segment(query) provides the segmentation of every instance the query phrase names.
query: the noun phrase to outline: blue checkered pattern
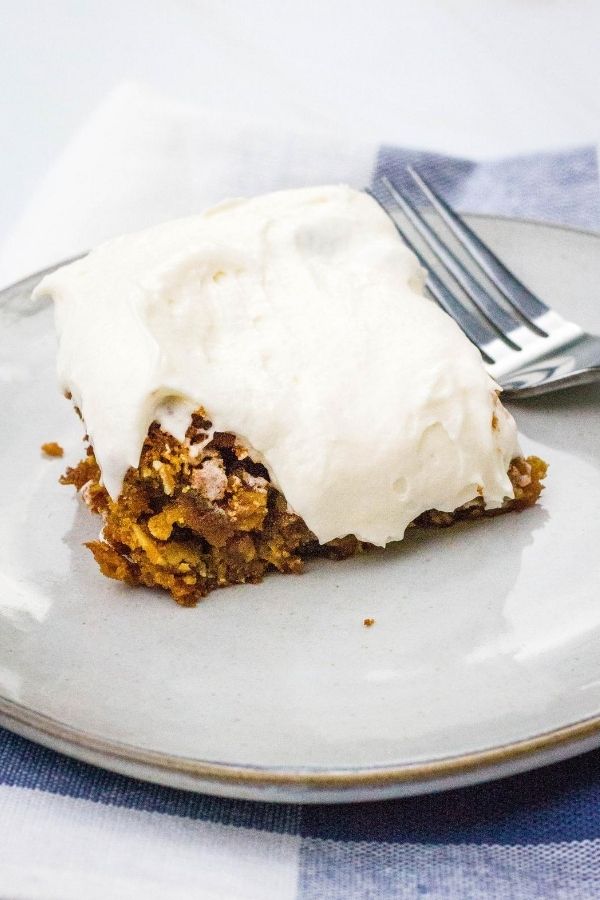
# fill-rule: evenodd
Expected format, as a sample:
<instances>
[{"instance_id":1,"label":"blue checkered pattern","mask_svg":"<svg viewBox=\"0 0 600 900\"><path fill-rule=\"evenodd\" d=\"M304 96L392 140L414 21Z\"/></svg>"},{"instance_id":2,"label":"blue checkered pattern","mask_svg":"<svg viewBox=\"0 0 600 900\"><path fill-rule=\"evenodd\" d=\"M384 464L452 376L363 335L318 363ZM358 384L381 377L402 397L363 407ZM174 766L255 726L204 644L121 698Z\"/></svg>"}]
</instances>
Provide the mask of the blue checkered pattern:
<instances>
[{"instance_id":1,"label":"blue checkered pattern","mask_svg":"<svg viewBox=\"0 0 600 900\"><path fill-rule=\"evenodd\" d=\"M600 752L589 753L574 760L497 782L429 796L373 803L311 806L276 805L220 799L164 788L116 775L67 758L2 730L0 734L0 785L69 797L99 806L157 814L159 829L161 817L178 817L299 838L297 900L416 897L600 898ZM3 851L0 845L0 880Z\"/></svg>"},{"instance_id":2,"label":"blue checkered pattern","mask_svg":"<svg viewBox=\"0 0 600 900\"><path fill-rule=\"evenodd\" d=\"M317 806L276 805L217 799L143 783L77 762L0 729L0 898L204 898L297 898L303 900L370 898L569 898L600 898L600 752L499 782L413 799L351 805ZM385 171L402 182L407 161L435 172L435 181L458 208L553 221L600 230L600 198L596 154L593 148L480 164L382 147L375 165L375 177Z\"/></svg>"},{"instance_id":3,"label":"blue checkered pattern","mask_svg":"<svg viewBox=\"0 0 600 900\"><path fill-rule=\"evenodd\" d=\"M418 204L423 201L422 195L406 171L407 165L412 165L430 177L435 185L454 208L465 211L547 222L589 230L600 230L600 193L598 187L598 166L596 149L592 147L480 162L385 146L380 149L376 163L374 181L384 173L401 185Z\"/></svg>"}]
</instances>

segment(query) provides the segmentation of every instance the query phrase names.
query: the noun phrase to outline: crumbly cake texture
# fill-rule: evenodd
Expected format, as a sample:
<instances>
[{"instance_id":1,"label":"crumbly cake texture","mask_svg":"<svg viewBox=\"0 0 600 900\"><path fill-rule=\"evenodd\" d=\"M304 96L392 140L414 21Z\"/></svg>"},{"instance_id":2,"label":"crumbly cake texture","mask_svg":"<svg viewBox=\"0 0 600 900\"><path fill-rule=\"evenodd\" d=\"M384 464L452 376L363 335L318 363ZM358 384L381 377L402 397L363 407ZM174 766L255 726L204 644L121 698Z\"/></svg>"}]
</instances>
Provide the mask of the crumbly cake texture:
<instances>
[{"instance_id":1,"label":"crumbly cake texture","mask_svg":"<svg viewBox=\"0 0 600 900\"><path fill-rule=\"evenodd\" d=\"M41 445L41 450L43 454L49 457L61 457L64 455L64 451L61 445L56 442L52 441L53 442L47 442Z\"/></svg>"},{"instance_id":2,"label":"crumbly cake texture","mask_svg":"<svg viewBox=\"0 0 600 900\"><path fill-rule=\"evenodd\" d=\"M156 422L150 427L137 469L129 468L118 501L113 501L101 483L101 473L90 445L86 457L62 476L61 483L75 486L90 510L105 520L100 539L87 544L104 575L134 585L164 588L180 606L193 606L215 588L235 584L260 582L267 572L301 573L305 558L318 555L341 560L371 548L351 535L321 545L302 519L289 508L284 496L271 484L266 468L252 460L247 450L233 434L216 432L210 439L210 423L201 409L194 414L183 444L162 430ZM499 509L486 511L480 495L451 514L434 510L423 513L413 524L416 528L445 527L459 521L489 516L534 505L540 494L547 465L537 457L514 459L508 472L516 494Z\"/></svg>"}]
</instances>

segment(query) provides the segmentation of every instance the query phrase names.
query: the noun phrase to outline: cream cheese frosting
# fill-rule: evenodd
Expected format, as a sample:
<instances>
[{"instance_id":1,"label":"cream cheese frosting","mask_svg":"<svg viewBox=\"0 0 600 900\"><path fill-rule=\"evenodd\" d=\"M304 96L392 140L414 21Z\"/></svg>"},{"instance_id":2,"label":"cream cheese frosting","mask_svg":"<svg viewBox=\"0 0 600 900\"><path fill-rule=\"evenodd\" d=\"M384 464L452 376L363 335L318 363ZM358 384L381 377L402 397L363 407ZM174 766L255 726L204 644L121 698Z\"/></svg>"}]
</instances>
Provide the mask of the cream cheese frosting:
<instances>
[{"instance_id":1,"label":"cream cheese frosting","mask_svg":"<svg viewBox=\"0 0 600 900\"><path fill-rule=\"evenodd\" d=\"M507 472L512 458L519 455L515 422L501 404L480 355L451 318L423 294L424 273L386 214L370 196L343 185L280 191L252 199L227 201L197 216L173 221L104 243L85 257L46 276L34 293L53 297L58 338L58 378L81 411L108 493L117 498L127 469L138 465L143 441L153 420L182 441L194 409L203 406L217 431L235 432L265 466L290 505L322 543L351 533L378 546L403 537L407 525L426 509L452 511L480 494L492 509L514 494Z\"/></svg>"}]
</instances>

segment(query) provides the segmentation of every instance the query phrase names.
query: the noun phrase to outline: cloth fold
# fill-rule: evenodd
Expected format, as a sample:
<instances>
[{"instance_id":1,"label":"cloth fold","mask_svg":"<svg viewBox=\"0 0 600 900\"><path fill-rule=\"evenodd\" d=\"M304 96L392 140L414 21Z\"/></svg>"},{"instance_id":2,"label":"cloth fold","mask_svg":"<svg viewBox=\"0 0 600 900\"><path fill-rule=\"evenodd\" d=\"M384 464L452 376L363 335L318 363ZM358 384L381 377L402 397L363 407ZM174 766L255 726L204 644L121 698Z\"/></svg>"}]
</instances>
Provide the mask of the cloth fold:
<instances>
[{"instance_id":1,"label":"cloth fold","mask_svg":"<svg viewBox=\"0 0 600 900\"><path fill-rule=\"evenodd\" d=\"M0 729L0 898L129 898L300 900L379 898L565 898L600 898L600 752L538 772L448 794L389 802L330 807L276 806L200 796L138 782L69 759ZM4 284L84 251L99 241L173 217L192 214L225 197L317 183L346 182L361 188L386 173L413 190L404 168L411 162L426 171L458 210L528 218L600 230L600 197L596 151L592 146L494 161L478 162L348 139L338 134L286 131L276 124L248 119L243 122L168 100L136 85L125 85L117 89L89 119L55 163L0 252L0 283Z\"/></svg>"}]
</instances>

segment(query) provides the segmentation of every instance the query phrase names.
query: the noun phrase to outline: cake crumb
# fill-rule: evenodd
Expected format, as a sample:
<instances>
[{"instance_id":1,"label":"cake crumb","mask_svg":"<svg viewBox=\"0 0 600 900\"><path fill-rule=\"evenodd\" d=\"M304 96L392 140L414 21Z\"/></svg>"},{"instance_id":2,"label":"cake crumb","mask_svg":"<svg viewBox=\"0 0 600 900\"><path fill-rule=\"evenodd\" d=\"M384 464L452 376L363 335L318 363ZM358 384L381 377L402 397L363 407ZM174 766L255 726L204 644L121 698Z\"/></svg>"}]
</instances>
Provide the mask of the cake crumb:
<instances>
[{"instance_id":1,"label":"cake crumb","mask_svg":"<svg viewBox=\"0 0 600 900\"><path fill-rule=\"evenodd\" d=\"M363 621L363 625L366 627L370 627L374 625L375 623L375 619L373 618L365 618Z\"/></svg>"},{"instance_id":2,"label":"cake crumb","mask_svg":"<svg viewBox=\"0 0 600 900\"><path fill-rule=\"evenodd\" d=\"M41 449L43 453L47 456L52 457L61 457L64 455L64 451L61 445L56 442L48 442L41 445Z\"/></svg>"}]
</instances>

